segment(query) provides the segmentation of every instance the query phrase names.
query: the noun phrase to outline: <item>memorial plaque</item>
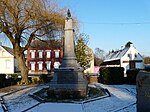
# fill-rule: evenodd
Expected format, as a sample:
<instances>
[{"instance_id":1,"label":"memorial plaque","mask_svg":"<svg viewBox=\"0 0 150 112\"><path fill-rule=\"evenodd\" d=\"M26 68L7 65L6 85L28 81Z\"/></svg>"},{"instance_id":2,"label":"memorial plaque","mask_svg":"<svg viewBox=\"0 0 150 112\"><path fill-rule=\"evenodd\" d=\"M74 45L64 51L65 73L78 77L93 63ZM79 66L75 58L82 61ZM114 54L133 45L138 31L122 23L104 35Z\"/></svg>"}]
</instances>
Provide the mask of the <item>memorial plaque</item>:
<instances>
[{"instance_id":1,"label":"memorial plaque","mask_svg":"<svg viewBox=\"0 0 150 112\"><path fill-rule=\"evenodd\" d=\"M78 79L78 75L74 73L71 71L66 71L68 72L62 71L64 72L60 72L57 74L58 80L57 79L58 82L56 83L61 84L76 84ZM66 75L61 75L64 74Z\"/></svg>"}]
</instances>

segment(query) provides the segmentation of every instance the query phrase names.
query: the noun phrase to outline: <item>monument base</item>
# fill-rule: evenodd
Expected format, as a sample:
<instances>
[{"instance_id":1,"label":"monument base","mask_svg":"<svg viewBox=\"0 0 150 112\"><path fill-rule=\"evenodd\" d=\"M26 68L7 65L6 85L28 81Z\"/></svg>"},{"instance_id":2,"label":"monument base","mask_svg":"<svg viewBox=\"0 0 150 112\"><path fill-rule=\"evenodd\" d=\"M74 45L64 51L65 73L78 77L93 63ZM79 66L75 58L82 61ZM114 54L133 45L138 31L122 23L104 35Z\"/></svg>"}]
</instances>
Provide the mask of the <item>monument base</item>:
<instances>
[{"instance_id":1,"label":"monument base","mask_svg":"<svg viewBox=\"0 0 150 112\"><path fill-rule=\"evenodd\" d=\"M50 88L47 92L47 93L50 98L54 98L52 97L59 99L78 99L86 97L86 90L84 89L74 89L68 88L70 89L62 88L57 88L53 89L55 88Z\"/></svg>"},{"instance_id":2,"label":"monument base","mask_svg":"<svg viewBox=\"0 0 150 112\"><path fill-rule=\"evenodd\" d=\"M79 70L73 69L57 69L54 71L54 75L52 80L50 84L48 92L47 92L50 97L54 95L55 95L56 98L60 99L77 98L81 98L86 97L87 93L87 82L85 78L84 79L82 70L78 69Z\"/></svg>"}]
</instances>

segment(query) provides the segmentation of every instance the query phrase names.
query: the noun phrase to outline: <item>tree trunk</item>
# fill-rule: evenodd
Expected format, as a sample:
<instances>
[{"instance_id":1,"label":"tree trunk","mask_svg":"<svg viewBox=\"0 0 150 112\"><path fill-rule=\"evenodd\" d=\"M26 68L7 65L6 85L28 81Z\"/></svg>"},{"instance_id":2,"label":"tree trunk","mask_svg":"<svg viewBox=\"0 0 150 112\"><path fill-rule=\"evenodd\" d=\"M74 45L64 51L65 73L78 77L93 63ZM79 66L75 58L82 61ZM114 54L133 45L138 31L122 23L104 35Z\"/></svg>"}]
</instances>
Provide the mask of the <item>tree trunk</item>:
<instances>
[{"instance_id":1,"label":"tree trunk","mask_svg":"<svg viewBox=\"0 0 150 112\"><path fill-rule=\"evenodd\" d=\"M24 54L14 53L17 55L15 55L17 60L19 69L21 72L21 74L22 78L20 83L18 84L24 85L25 84L29 84L28 75L28 67L26 66L26 62Z\"/></svg>"}]
</instances>

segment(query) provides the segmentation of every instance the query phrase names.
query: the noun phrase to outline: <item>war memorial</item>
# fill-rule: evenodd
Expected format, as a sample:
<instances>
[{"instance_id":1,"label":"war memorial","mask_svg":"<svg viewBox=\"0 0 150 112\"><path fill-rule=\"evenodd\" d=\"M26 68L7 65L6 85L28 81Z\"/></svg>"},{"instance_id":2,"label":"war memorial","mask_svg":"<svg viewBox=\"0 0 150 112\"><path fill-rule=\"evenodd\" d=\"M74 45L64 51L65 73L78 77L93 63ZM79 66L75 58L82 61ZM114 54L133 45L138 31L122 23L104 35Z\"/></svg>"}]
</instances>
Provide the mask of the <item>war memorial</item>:
<instances>
[{"instance_id":1,"label":"war memorial","mask_svg":"<svg viewBox=\"0 0 150 112\"><path fill-rule=\"evenodd\" d=\"M59 68L54 70L54 75L49 88L48 93L52 93L56 95L59 98L63 98L68 97L72 98L85 97L87 93L87 82L84 78L83 73L83 69L79 64L76 59L74 47L74 38L73 19L72 19L70 11L68 9L67 16L65 22L65 28L64 47L64 56L63 61Z\"/></svg>"}]
</instances>

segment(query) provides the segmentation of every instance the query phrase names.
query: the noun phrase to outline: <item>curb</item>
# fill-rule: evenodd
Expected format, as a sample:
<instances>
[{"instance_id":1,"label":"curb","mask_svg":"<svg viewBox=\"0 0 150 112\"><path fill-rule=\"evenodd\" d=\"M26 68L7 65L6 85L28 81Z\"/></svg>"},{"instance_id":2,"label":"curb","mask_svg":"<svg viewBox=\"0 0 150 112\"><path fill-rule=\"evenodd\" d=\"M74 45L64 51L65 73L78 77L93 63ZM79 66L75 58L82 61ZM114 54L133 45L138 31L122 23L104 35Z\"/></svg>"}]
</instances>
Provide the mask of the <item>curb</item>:
<instances>
[{"instance_id":1,"label":"curb","mask_svg":"<svg viewBox=\"0 0 150 112\"><path fill-rule=\"evenodd\" d=\"M3 97L4 97L11 94L21 91L28 88L32 87L34 86L29 86L31 87L27 87L19 89L18 90L7 93L1 96L0 97L0 103L2 108L4 112L9 112L8 109L8 107L7 107Z\"/></svg>"},{"instance_id":2,"label":"curb","mask_svg":"<svg viewBox=\"0 0 150 112\"><path fill-rule=\"evenodd\" d=\"M6 106L5 102L4 101L3 97L0 97L0 100L1 106L4 112L9 112L7 107Z\"/></svg>"}]
</instances>

